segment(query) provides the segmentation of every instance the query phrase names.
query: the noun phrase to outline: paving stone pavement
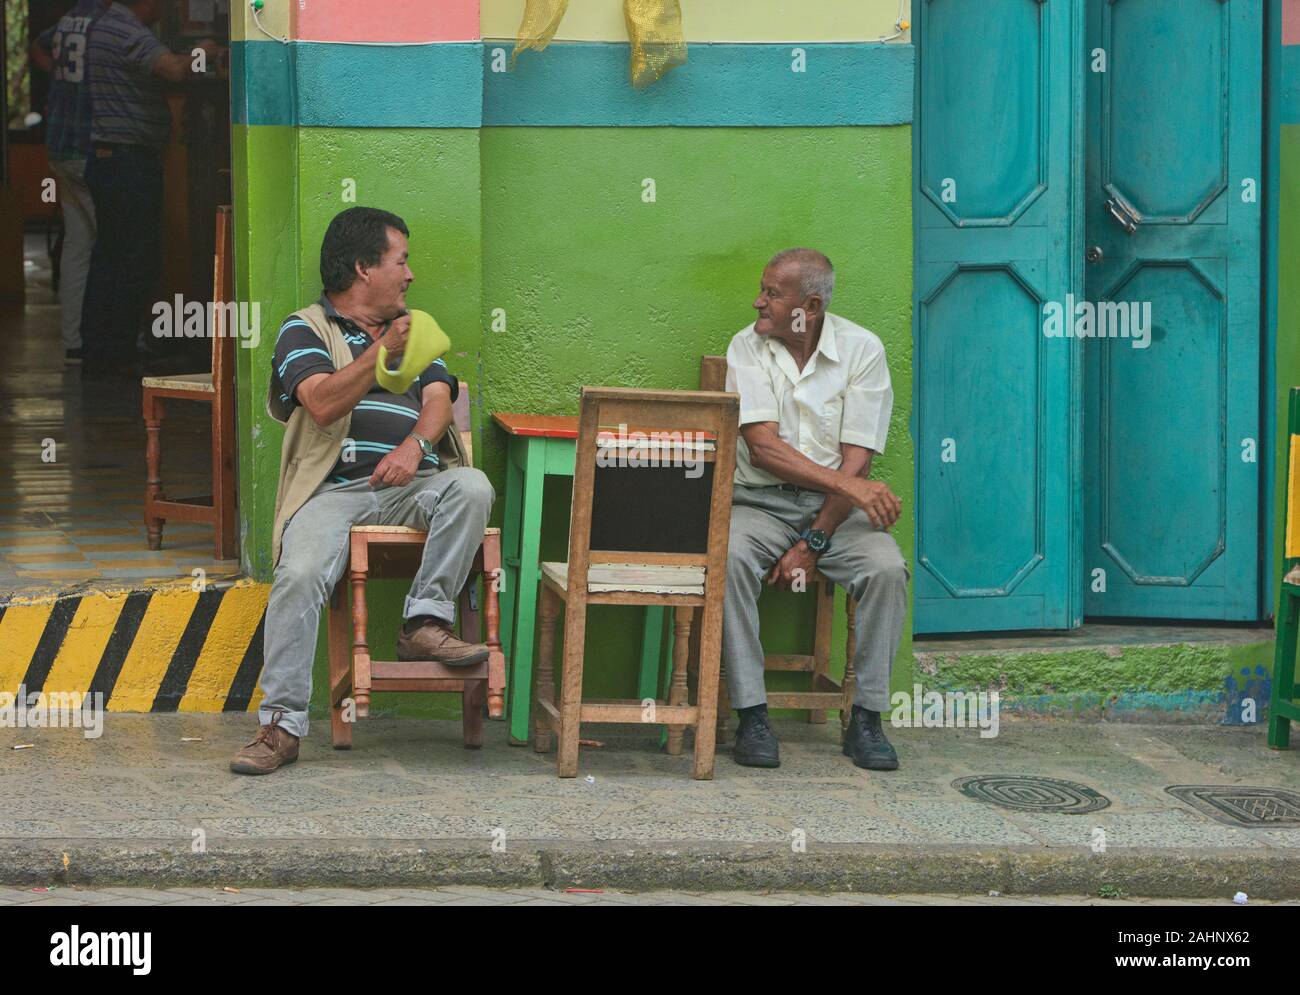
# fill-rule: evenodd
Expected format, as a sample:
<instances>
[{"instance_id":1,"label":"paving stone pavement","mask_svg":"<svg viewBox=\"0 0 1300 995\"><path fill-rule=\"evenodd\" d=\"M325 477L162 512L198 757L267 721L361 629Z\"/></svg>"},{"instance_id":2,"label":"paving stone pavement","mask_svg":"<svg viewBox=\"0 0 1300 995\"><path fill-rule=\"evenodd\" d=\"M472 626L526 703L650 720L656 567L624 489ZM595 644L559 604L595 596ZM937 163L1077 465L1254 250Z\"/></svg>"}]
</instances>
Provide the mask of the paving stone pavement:
<instances>
[{"instance_id":1,"label":"paving stone pavement","mask_svg":"<svg viewBox=\"0 0 1300 995\"><path fill-rule=\"evenodd\" d=\"M326 722L315 722L297 764L262 778L230 774L227 761L255 730L255 719L239 714L109 714L100 739L86 739L78 729L0 729L0 839L190 839L196 829L212 840L412 839L519 840L788 843L797 829L811 842L1090 846L1099 827L1108 846L1213 847L1300 852L1300 828L1242 828L1224 824L1168 795L1164 787L1177 784L1245 784L1300 789L1300 751L1270 751L1262 727L1111 724L1003 717L998 737L985 739L974 729L893 729L902 767L896 772L862 772L839 753L837 723L816 726L790 719L776 724L783 750L780 770L758 770L736 766L723 743L712 782L692 781L690 755L668 756L659 749L658 726L627 734L591 732L607 745L582 751L578 779L556 779L553 756L507 745L504 723L490 722L482 750L463 750L456 721L374 718L359 723L352 751L333 751ZM1110 807L1084 816L1030 814L970 800L951 786L958 776L1007 773L1035 774L1078 782L1106 795Z\"/></svg>"},{"instance_id":2,"label":"paving stone pavement","mask_svg":"<svg viewBox=\"0 0 1300 995\"><path fill-rule=\"evenodd\" d=\"M61 888L50 890L0 888L0 907L159 906L259 906L337 905L356 906L536 906L650 906L673 905L775 906L1232 906L1231 899L1102 898L1085 896L870 895L853 893L811 894L792 892L722 892L694 893L674 891L635 893L613 891L573 892L534 888L504 889L456 886L437 889L240 889L234 892L215 888L187 888L159 889L116 887L95 889ZM1300 905L1300 900L1280 902L1256 901L1249 905Z\"/></svg>"},{"instance_id":3,"label":"paving stone pavement","mask_svg":"<svg viewBox=\"0 0 1300 995\"><path fill-rule=\"evenodd\" d=\"M0 729L0 884L299 884L540 886L581 883L628 890L789 888L823 891L971 891L1092 893L1108 879L1132 894L1220 895L1225 888L1276 898L1300 897L1300 826L1279 822L1251 828L1230 825L1169 795L1168 785L1243 785L1300 790L1300 751L1267 750L1263 726L1147 725L1003 716L997 737L982 738L978 729L892 729L902 768L893 772L862 772L839 752L837 723L776 722L783 749L780 770L758 770L736 766L724 740L712 782L691 780L691 756L666 756L655 728L583 731L606 745L582 750L577 779L556 779L553 757L507 744L505 723L489 722L482 750L463 749L458 722L375 717L358 724L352 751L332 750L327 722L315 721L296 764L264 778L229 773L228 760L255 730L255 718L241 714L109 714L99 739L86 739L79 729ZM952 786L955 779L978 774L1030 774L1076 782L1105 796L1110 805L1085 815L1028 813L967 798ZM918 862L930 854L931 877L888 878L894 855L907 847ZM1165 883L1184 874L1169 861L1202 860L1200 891L1179 891ZM635 852L658 862L629 877L614 873L617 855ZM754 851L786 859L783 877L755 876ZM1074 861L1074 877L1047 883L1039 861ZM959 850L969 857L961 884L944 875L944 855ZM748 848L731 877L710 875L729 848ZM460 871L427 860L437 848L460 847ZM835 877L840 855L871 864L855 878ZM1096 878L1125 855L1137 855L1119 879ZM580 851L606 854L577 870L561 865ZM203 876L204 855L226 854L227 865ZM366 877L346 864L359 852L371 854ZM265 873L231 876L252 857ZM408 869L386 874L397 853ZM792 865L799 846L806 846L807 863ZM820 858L819 878L802 876Z\"/></svg>"}]
</instances>

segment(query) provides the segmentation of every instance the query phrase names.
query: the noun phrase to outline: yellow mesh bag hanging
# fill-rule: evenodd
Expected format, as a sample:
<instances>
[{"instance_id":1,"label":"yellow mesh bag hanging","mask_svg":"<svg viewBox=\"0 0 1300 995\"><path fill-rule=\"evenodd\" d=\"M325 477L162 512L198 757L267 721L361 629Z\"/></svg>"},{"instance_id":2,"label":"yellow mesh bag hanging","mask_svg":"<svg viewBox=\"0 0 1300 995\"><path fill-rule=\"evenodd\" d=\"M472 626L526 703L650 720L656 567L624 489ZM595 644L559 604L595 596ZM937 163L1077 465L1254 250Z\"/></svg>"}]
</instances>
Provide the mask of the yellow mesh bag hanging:
<instances>
[{"instance_id":1,"label":"yellow mesh bag hanging","mask_svg":"<svg viewBox=\"0 0 1300 995\"><path fill-rule=\"evenodd\" d=\"M516 43L512 55L512 63L521 51L530 49L540 51L546 48L553 38L568 8L569 0L527 0Z\"/></svg>"},{"instance_id":2,"label":"yellow mesh bag hanging","mask_svg":"<svg viewBox=\"0 0 1300 995\"><path fill-rule=\"evenodd\" d=\"M687 51L682 24L682 16L679 0L624 0L624 13L631 45L630 76L633 87L642 88L658 80L668 71L686 61Z\"/></svg>"},{"instance_id":3,"label":"yellow mesh bag hanging","mask_svg":"<svg viewBox=\"0 0 1300 995\"><path fill-rule=\"evenodd\" d=\"M687 51L679 0L624 0L624 14L631 46L630 79L634 87L643 88L658 80L668 71L686 61ZM512 66L519 53L525 50L543 51L552 41L569 6L569 0L527 0L512 56Z\"/></svg>"}]
</instances>

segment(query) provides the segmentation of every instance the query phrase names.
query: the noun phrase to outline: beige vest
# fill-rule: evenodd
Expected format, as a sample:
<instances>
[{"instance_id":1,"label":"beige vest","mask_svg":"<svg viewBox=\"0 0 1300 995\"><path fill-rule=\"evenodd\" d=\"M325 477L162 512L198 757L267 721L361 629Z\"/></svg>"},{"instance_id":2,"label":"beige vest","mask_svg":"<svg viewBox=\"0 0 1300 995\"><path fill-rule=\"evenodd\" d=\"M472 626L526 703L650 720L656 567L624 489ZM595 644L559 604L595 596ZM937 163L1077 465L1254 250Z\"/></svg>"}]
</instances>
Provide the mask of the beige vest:
<instances>
[{"instance_id":1,"label":"beige vest","mask_svg":"<svg viewBox=\"0 0 1300 995\"><path fill-rule=\"evenodd\" d=\"M272 382L268 387L267 410L271 417L287 425L283 441L273 529L273 567L279 561L283 531L290 519L306 502L324 481L337 461L350 428L351 412L325 427L318 425L304 407L280 400ZM342 334L317 303L292 315L308 324L325 345L336 371L354 362L352 353ZM470 464L458 431L453 423L436 445L441 468Z\"/></svg>"}]
</instances>

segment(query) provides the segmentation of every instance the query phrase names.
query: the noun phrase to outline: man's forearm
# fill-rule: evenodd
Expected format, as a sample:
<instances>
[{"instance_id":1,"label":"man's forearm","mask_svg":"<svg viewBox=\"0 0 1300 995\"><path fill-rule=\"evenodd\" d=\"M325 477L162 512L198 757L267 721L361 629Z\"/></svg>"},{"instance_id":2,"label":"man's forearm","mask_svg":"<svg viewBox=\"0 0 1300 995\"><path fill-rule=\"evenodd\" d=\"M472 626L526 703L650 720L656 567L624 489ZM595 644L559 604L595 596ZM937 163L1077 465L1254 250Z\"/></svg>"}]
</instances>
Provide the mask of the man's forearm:
<instances>
[{"instance_id":1,"label":"man's forearm","mask_svg":"<svg viewBox=\"0 0 1300 995\"><path fill-rule=\"evenodd\" d=\"M844 497L834 494L828 494L818 514L810 527L815 530L821 530L831 535L848 516L854 505ZM874 451L856 446L842 446L843 457L839 472L847 475L865 477L869 475Z\"/></svg>"},{"instance_id":2,"label":"man's forearm","mask_svg":"<svg viewBox=\"0 0 1300 995\"><path fill-rule=\"evenodd\" d=\"M753 466L771 474L790 484L835 495L843 496L846 477L839 472L818 464L778 437L775 432L769 431L753 435L746 434L746 442L750 451L750 461Z\"/></svg>"},{"instance_id":3,"label":"man's forearm","mask_svg":"<svg viewBox=\"0 0 1300 995\"><path fill-rule=\"evenodd\" d=\"M449 395L442 395L434 398L423 404L412 432L429 440L436 446L449 427L453 418Z\"/></svg>"}]
</instances>

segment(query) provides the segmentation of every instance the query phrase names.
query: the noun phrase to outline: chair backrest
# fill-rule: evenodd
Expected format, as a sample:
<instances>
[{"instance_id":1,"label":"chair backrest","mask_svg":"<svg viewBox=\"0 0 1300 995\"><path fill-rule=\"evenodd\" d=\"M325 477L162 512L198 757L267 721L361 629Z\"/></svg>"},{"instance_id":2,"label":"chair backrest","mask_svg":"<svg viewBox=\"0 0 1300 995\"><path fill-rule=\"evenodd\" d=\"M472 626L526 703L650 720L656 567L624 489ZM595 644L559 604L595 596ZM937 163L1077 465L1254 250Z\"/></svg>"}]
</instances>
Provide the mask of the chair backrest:
<instances>
[{"instance_id":1,"label":"chair backrest","mask_svg":"<svg viewBox=\"0 0 1300 995\"><path fill-rule=\"evenodd\" d=\"M722 576L726 555L739 409L738 395L723 393L584 387L576 448L569 558L569 589L585 589L591 564L630 563L706 568L706 580Z\"/></svg>"},{"instance_id":2,"label":"chair backrest","mask_svg":"<svg viewBox=\"0 0 1300 995\"><path fill-rule=\"evenodd\" d=\"M453 403L453 421L456 429L459 433L471 466L473 465L473 441L469 388L468 383L459 380L457 399Z\"/></svg>"},{"instance_id":3,"label":"chair backrest","mask_svg":"<svg viewBox=\"0 0 1300 995\"><path fill-rule=\"evenodd\" d=\"M699 389L703 391L725 391L727 365L725 356L706 355L701 357L699 379Z\"/></svg>"},{"instance_id":4,"label":"chair backrest","mask_svg":"<svg viewBox=\"0 0 1300 995\"><path fill-rule=\"evenodd\" d=\"M212 350L212 379L215 392L226 392L233 397L234 355L235 337L241 332L235 299L232 208L228 205L219 205L216 211L213 285Z\"/></svg>"}]
</instances>

